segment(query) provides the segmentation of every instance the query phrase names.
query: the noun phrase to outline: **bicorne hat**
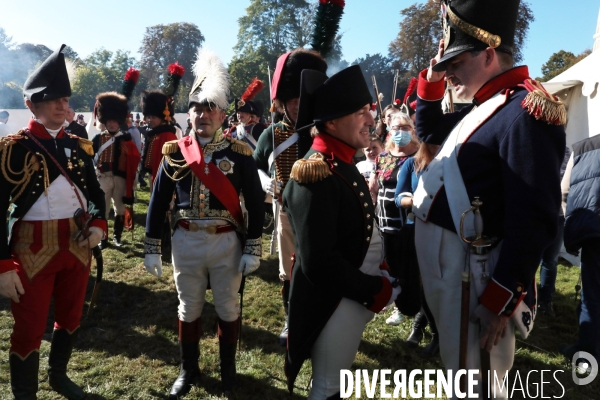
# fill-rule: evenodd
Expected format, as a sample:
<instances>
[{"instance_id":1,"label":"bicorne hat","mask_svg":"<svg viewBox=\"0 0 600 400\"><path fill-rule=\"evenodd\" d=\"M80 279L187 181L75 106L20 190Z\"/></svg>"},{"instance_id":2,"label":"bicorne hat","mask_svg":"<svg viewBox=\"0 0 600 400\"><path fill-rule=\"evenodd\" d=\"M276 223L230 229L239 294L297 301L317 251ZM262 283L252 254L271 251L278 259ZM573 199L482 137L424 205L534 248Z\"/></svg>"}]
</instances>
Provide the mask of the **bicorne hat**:
<instances>
[{"instance_id":1,"label":"bicorne hat","mask_svg":"<svg viewBox=\"0 0 600 400\"><path fill-rule=\"evenodd\" d=\"M432 69L438 72L446 70L446 61L466 51L479 51L490 47L502 52L513 54L514 50L514 39L518 12L520 0L443 0L441 6L444 36L444 55Z\"/></svg>"},{"instance_id":2,"label":"bicorne hat","mask_svg":"<svg viewBox=\"0 0 600 400\"><path fill-rule=\"evenodd\" d=\"M298 119L296 123L296 131L303 131L315 125L351 114L372 103L372 97L359 65L354 65L343 70L329 78L324 73L313 70L302 70Z\"/></svg>"},{"instance_id":3,"label":"bicorne hat","mask_svg":"<svg viewBox=\"0 0 600 400\"><path fill-rule=\"evenodd\" d=\"M27 79L23 87L23 93L24 97L34 103L38 103L71 96L71 88L67 71L64 54L62 52L66 45L62 44L60 48L50 55Z\"/></svg>"}]
</instances>

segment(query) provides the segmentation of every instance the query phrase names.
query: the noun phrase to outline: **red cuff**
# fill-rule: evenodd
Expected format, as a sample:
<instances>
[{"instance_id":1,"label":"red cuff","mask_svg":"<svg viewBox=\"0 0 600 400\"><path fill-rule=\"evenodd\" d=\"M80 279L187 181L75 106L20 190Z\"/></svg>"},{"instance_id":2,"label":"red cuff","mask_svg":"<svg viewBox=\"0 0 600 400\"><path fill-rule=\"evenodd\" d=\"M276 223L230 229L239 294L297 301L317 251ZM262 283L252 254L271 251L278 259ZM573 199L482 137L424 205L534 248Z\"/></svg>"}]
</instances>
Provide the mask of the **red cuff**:
<instances>
[{"instance_id":1,"label":"red cuff","mask_svg":"<svg viewBox=\"0 0 600 400\"><path fill-rule=\"evenodd\" d=\"M427 74L428 68L419 73L419 79L418 83L417 92L418 97L424 100L429 101L435 101L443 99L445 91L445 83L444 78L437 82L431 82L427 81Z\"/></svg>"},{"instance_id":2,"label":"red cuff","mask_svg":"<svg viewBox=\"0 0 600 400\"><path fill-rule=\"evenodd\" d=\"M0 260L0 274L11 271L16 269L16 263L12 260L14 259L7 259L3 260Z\"/></svg>"},{"instance_id":3,"label":"red cuff","mask_svg":"<svg viewBox=\"0 0 600 400\"><path fill-rule=\"evenodd\" d=\"M497 315L504 315L511 317L518 305L524 298L526 294L524 291L523 285L517 284L518 293L514 293L507 288L499 284L496 280L492 279L484 291L479 300L481 304Z\"/></svg>"},{"instance_id":4,"label":"red cuff","mask_svg":"<svg viewBox=\"0 0 600 400\"><path fill-rule=\"evenodd\" d=\"M102 219L98 219L96 218L91 221L89 225L91 227L97 227L101 228L104 232L104 238L108 237L108 230L107 221Z\"/></svg>"},{"instance_id":5,"label":"red cuff","mask_svg":"<svg viewBox=\"0 0 600 400\"><path fill-rule=\"evenodd\" d=\"M392 294L392 286L389 280L385 277L381 277L383 285L381 290L374 297L374 303L368 309L373 312L377 313L383 309L388 303Z\"/></svg>"},{"instance_id":6,"label":"red cuff","mask_svg":"<svg viewBox=\"0 0 600 400\"><path fill-rule=\"evenodd\" d=\"M386 260L383 260L383 261L379 268L380 270L384 270L388 272L391 276L391 271L388 264L387 264Z\"/></svg>"}]
</instances>

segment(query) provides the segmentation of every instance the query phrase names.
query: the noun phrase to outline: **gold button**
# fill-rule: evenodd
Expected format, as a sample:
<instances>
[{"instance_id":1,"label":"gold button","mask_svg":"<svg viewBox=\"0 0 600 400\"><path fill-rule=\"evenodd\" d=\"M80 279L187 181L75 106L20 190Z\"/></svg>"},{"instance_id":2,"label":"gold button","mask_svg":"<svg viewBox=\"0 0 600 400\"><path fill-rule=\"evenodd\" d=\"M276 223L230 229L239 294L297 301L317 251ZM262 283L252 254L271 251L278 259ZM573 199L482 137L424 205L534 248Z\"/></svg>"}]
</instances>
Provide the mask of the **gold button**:
<instances>
[{"instance_id":1,"label":"gold button","mask_svg":"<svg viewBox=\"0 0 600 400\"><path fill-rule=\"evenodd\" d=\"M210 234L216 234L217 230L217 226L213 225L206 227L206 232Z\"/></svg>"},{"instance_id":2,"label":"gold button","mask_svg":"<svg viewBox=\"0 0 600 400\"><path fill-rule=\"evenodd\" d=\"M189 231L196 232L199 230L199 226L196 223L192 222L190 223L189 224Z\"/></svg>"},{"instance_id":3,"label":"gold button","mask_svg":"<svg viewBox=\"0 0 600 400\"><path fill-rule=\"evenodd\" d=\"M88 187L87 186L83 186L84 189Z\"/></svg>"},{"instance_id":4,"label":"gold button","mask_svg":"<svg viewBox=\"0 0 600 400\"><path fill-rule=\"evenodd\" d=\"M373 229L371 228L373 227L369 225L367 228L369 230Z\"/></svg>"},{"instance_id":5,"label":"gold button","mask_svg":"<svg viewBox=\"0 0 600 400\"><path fill-rule=\"evenodd\" d=\"M78 175L82 174L80 173L82 172L77 172Z\"/></svg>"},{"instance_id":6,"label":"gold button","mask_svg":"<svg viewBox=\"0 0 600 400\"><path fill-rule=\"evenodd\" d=\"M32 191L32 194L36 194L36 192L34 191Z\"/></svg>"},{"instance_id":7,"label":"gold button","mask_svg":"<svg viewBox=\"0 0 600 400\"><path fill-rule=\"evenodd\" d=\"M364 205L365 208L368 207L368 203L365 202Z\"/></svg>"},{"instance_id":8,"label":"gold button","mask_svg":"<svg viewBox=\"0 0 600 400\"><path fill-rule=\"evenodd\" d=\"M517 292L520 292L518 293L522 292L522 288L521 287L517 287Z\"/></svg>"},{"instance_id":9,"label":"gold button","mask_svg":"<svg viewBox=\"0 0 600 400\"><path fill-rule=\"evenodd\" d=\"M205 213L204 212L200 212L199 215L201 217L205 217Z\"/></svg>"},{"instance_id":10,"label":"gold button","mask_svg":"<svg viewBox=\"0 0 600 400\"><path fill-rule=\"evenodd\" d=\"M364 197L364 193L362 192L361 192L358 194L362 197Z\"/></svg>"},{"instance_id":11,"label":"gold button","mask_svg":"<svg viewBox=\"0 0 600 400\"><path fill-rule=\"evenodd\" d=\"M85 180L82 178L81 181L82 182Z\"/></svg>"},{"instance_id":12,"label":"gold button","mask_svg":"<svg viewBox=\"0 0 600 400\"><path fill-rule=\"evenodd\" d=\"M357 187L357 182L353 182L353 186L356 187Z\"/></svg>"},{"instance_id":13,"label":"gold button","mask_svg":"<svg viewBox=\"0 0 600 400\"><path fill-rule=\"evenodd\" d=\"M38 178L41 179L44 177L41 175L39 175Z\"/></svg>"},{"instance_id":14,"label":"gold button","mask_svg":"<svg viewBox=\"0 0 600 400\"><path fill-rule=\"evenodd\" d=\"M367 219L370 219L371 217L370 213L369 215L368 213L366 216Z\"/></svg>"},{"instance_id":15,"label":"gold button","mask_svg":"<svg viewBox=\"0 0 600 400\"><path fill-rule=\"evenodd\" d=\"M206 207L205 203L200 203L200 208L202 209Z\"/></svg>"},{"instance_id":16,"label":"gold button","mask_svg":"<svg viewBox=\"0 0 600 400\"><path fill-rule=\"evenodd\" d=\"M205 185L201 185L200 188L201 190L205 190Z\"/></svg>"},{"instance_id":17,"label":"gold button","mask_svg":"<svg viewBox=\"0 0 600 400\"><path fill-rule=\"evenodd\" d=\"M369 237L367 237L366 240L368 242L370 242L371 238Z\"/></svg>"},{"instance_id":18,"label":"gold button","mask_svg":"<svg viewBox=\"0 0 600 400\"><path fill-rule=\"evenodd\" d=\"M205 199L205 194L200 194L199 197L202 201L203 200Z\"/></svg>"},{"instance_id":19,"label":"gold button","mask_svg":"<svg viewBox=\"0 0 600 400\"><path fill-rule=\"evenodd\" d=\"M40 186L39 182L38 184L37 182L36 186Z\"/></svg>"},{"instance_id":20,"label":"gold button","mask_svg":"<svg viewBox=\"0 0 600 400\"><path fill-rule=\"evenodd\" d=\"M333 162L334 167L335 166L338 166L338 163L337 162Z\"/></svg>"}]
</instances>

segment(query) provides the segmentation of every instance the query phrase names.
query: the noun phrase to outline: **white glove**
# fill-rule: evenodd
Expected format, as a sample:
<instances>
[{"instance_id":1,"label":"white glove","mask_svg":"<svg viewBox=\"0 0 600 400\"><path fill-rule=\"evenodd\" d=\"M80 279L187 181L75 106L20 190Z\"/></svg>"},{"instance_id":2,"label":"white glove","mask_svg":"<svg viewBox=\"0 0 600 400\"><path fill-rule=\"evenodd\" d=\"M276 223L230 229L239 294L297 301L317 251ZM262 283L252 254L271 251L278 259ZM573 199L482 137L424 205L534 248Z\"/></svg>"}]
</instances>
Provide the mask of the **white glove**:
<instances>
[{"instance_id":1,"label":"white glove","mask_svg":"<svg viewBox=\"0 0 600 400\"><path fill-rule=\"evenodd\" d=\"M386 306L386 307L393 303L401 292L401 288L399 284L396 283L396 287L393 286L395 281L396 281L396 278L391 277L387 271L383 270L382 271L382 276L387 279L389 280L392 285L392 293L390 298Z\"/></svg>"},{"instance_id":2,"label":"white glove","mask_svg":"<svg viewBox=\"0 0 600 400\"><path fill-rule=\"evenodd\" d=\"M79 241L78 243L79 247L88 247L91 249L97 246L100 242L104 236L104 232L101 228L97 227L89 227L90 236L87 238L80 237Z\"/></svg>"},{"instance_id":3,"label":"white glove","mask_svg":"<svg viewBox=\"0 0 600 400\"><path fill-rule=\"evenodd\" d=\"M146 254L144 260L144 266L147 271L152 274L159 278L162 276L162 260L160 254Z\"/></svg>"},{"instance_id":4,"label":"white glove","mask_svg":"<svg viewBox=\"0 0 600 400\"><path fill-rule=\"evenodd\" d=\"M281 191L282 186L282 182L270 178L264 171L259 169L258 171L261 184L263 191L273 196L274 195L275 183L276 181L277 187L277 193L280 193Z\"/></svg>"},{"instance_id":5,"label":"white glove","mask_svg":"<svg viewBox=\"0 0 600 400\"><path fill-rule=\"evenodd\" d=\"M19 296L24 294L25 292L20 279L16 271L17 270L11 270L0 275L0 295L2 296L11 298L15 303L19 303Z\"/></svg>"},{"instance_id":6,"label":"white glove","mask_svg":"<svg viewBox=\"0 0 600 400\"><path fill-rule=\"evenodd\" d=\"M238 270L241 274L242 272L244 276L246 276L258 269L260 265L260 259L258 256L247 254L243 254L241 258Z\"/></svg>"}]
</instances>

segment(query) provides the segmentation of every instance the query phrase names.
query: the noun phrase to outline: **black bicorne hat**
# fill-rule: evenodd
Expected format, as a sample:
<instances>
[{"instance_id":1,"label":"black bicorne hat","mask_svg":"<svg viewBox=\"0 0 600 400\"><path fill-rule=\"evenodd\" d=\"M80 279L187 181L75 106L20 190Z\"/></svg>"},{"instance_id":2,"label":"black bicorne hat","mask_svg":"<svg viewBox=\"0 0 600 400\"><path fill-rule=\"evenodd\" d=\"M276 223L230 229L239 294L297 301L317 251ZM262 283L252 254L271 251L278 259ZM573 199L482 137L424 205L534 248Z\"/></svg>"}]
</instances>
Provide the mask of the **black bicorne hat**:
<instances>
[{"instance_id":1,"label":"black bicorne hat","mask_svg":"<svg viewBox=\"0 0 600 400\"><path fill-rule=\"evenodd\" d=\"M318 124L348 115L357 111L366 105L372 103L372 97L359 65L354 65L343 70L329 78L324 73L310 69L302 71L301 79L300 96L298 119L296 123L296 130L301 131Z\"/></svg>"},{"instance_id":2,"label":"black bicorne hat","mask_svg":"<svg viewBox=\"0 0 600 400\"><path fill-rule=\"evenodd\" d=\"M467 51L479 51L491 47L502 52L513 54L514 50L514 39L518 12L520 0L443 0L441 5L445 48L443 57L432 69L438 72L446 70L445 62L455 56Z\"/></svg>"},{"instance_id":3,"label":"black bicorne hat","mask_svg":"<svg viewBox=\"0 0 600 400\"><path fill-rule=\"evenodd\" d=\"M237 111L238 112L245 112L261 117L264 109L261 102L257 100L248 100L242 106L238 106Z\"/></svg>"},{"instance_id":4,"label":"black bicorne hat","mask_svg":"<svg viewBox=\"0 0 600 400\"><path fill-rule=\"evenodd\" d=\"M66 45L64 44L47 58L27 79L23 87L23 93L24 97L34 103L53 100L64 97L71 97L71 88L67 71L64 54L62 52Z\"/></svg>"}]
</instances>

